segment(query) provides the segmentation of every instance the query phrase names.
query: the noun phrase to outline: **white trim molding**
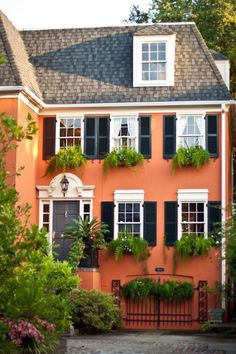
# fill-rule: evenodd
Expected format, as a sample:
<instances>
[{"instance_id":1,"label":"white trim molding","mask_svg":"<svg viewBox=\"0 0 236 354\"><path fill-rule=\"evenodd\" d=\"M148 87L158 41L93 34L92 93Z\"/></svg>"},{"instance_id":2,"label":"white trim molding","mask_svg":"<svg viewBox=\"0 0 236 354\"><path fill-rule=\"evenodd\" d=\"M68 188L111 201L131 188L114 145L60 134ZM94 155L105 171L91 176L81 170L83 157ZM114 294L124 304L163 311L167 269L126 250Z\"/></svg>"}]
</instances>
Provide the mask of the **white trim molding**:
<instances>
[{"instance_id":1,"label":"white trim molding","mask_svg":"<svg viewBox=\"0 0 236 354\"><path fill-rule=\"evenodd\" d=\"M175 51L175 34L171 35L158 35L136 36L134 34L133 41L133 87L145 86L143 87L152 86L174 86L174 73ZM166 47L166 80L142 80L142 43L165 43Z\"/></svg>"},{"instance_id":2,"label":"white trim molding","mask_svg":"<svg viewBox=\"0 0 236 354\"><path fill-rule=\"evenodd\" d=\"M94 192L95 186L93 185L84 186L82 182L79 177L73 174L69 173L61 173L52 179L50 185L40 186L36 186L36 188L39 192L39 199L58 199L63 198L63 200L71 200L80 198L85 199L94 199ZM65 175L69 182L68 190L64 198L61 188L60 182L62 179Z\"/></svg>"},{"instance_id":3,"label":"white trim molding","mask_svg":"<svg viewBox=\"0 0 236 354\"><path fill-rule=\"evenodd\" d=\"M226 218L226 108L224 104L222 104L221 125L221 196L222 218L222 228L226 227L225 226ZM226 282L226 270L225 249L225 238L222 239L221 254L222 258L221 265L221 282L223 286ZM225 310L226 306L226 301L224 297L222 299L222 306Z\"/></svg>"},{"instance_id":4,"label":"white trim molding","mask_svg":"<svg viewBox=\"0 0 236 354\"><path fill-rule=\"evenodd\" d=\"M208 189L180 189L177 191L178 201L179 202L187 201L185 202L192 201L197 201L195 202L202 201L208 201L208 193L209 193Z\"/></svg>"}]
</instances>

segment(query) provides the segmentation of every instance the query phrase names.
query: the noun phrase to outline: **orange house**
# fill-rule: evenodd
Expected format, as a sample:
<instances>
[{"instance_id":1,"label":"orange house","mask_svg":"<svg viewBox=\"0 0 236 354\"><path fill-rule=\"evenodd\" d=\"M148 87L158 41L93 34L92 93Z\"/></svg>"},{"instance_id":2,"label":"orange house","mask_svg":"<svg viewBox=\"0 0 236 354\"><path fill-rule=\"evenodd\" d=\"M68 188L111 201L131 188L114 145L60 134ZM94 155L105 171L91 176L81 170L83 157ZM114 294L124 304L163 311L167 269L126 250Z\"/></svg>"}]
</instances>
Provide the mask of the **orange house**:
<instances>
[{"instance_id":1,"label":"orange house","mask_svg":"<svg viewBox=\"0 0 236 354\"><path fill-rule=\"evenodd\" d=\"M36 119L39 130L34 140L22 143L16 153L11 156L11 162L14 167L25 166L22 176L14 181L22 203L28 201L32 206L31 221L47 228L50 241L58 243L59 259L66 259L70 244L61 237L65 226L78 215L90 217L96 216L110 226L109 239L116 238L120 230L128 229L148 242L150 255L145 264L137 262L129 255L118 261L100 250L98 259L88 257L78 270L83 282L82 287L120 294L121 287L128 281L137 277L147 276L162 282L168 279L192 282L195 288L194 298L177 311L172 304L160 304L157 310L154 303L150 303L150 311L145 303L133 304L133 308L121 298L126 327L179 327L192 328L207 320L207 306L211 306L211 299L206 296L205 285L213 286L216 281L226 282L225 263L221 258L221 247L213 248L208 255L192 257L186 262L180 260L173 273L173 258L174 244L184 233L207 236L213 230L215 221L224 223L232 195L231 172L231 153L228 110L233 101L228 90L228 60L217 53L210 52L194 23L176 23L96 28L20 31L0 11L0 50L7 59L7 63L0 66L0 111L15 116L20 124L25 124L25 116L29 113ZM72 170L51 177L45 176L47 160L61 149L75 144L79 145L88 158L86 167L81 170ZM189 167L177 168L173 175L171 169L173 157L180 146L200 146L209 151L210 161L199 168ZM118 167L104 173L103 162L106 153L124 146L142 153L144 157L143 165L135 168ZM66 193L62 192L61 183L64 175L69 183ZM231 318L236 315L232 309Z\"/></svg>"}]
</instances>

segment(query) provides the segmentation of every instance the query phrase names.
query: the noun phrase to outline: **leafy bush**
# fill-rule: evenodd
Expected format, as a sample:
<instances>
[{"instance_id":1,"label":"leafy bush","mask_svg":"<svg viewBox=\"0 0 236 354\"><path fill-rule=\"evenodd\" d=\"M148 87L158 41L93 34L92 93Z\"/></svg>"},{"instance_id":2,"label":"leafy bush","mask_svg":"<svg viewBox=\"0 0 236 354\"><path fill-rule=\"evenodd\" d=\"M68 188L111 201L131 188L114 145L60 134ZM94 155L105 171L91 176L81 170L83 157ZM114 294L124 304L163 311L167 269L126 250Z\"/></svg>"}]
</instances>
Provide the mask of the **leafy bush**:
<instances>
[{"instance_id":1,"label":"leafy bush","mask_svg":"<svg viewBox=\"0 0 236 354\"><path fill-rule=\"evenodd\" d=\"M73 306L72 320L75 328L78 328L81 333L99 333L111 331L114 328L118 328L121 324L121 312L119 308L115 303L115 298L112 296L103 292L94 290L77 290L72 291L70 299Z\"/></svg>"},{"instance_id":2,"label":"leafy bush","mask_svg":"<svg viewBox=\"0 0 236 354\"><path fill-rule=\"evenodd\" d=\"M125 230L127 231L120 232L118 235L117 239L112 240L107 246L108 250L109 253L113 253L115 255L115 259L118 260L123 258L124 254L132 254L137 261L142 261L146 260L149 256L149 252L148 245L147 241L140 238L141 237L133 236L129 230Z\"/></svg>"},{"instance_id":3,"label":"leafy bush","mask_svg":"<svg viewBox=\"0 0 236 354\"><path fill-rule=\"evenodd\" d=\"M87 161L86 157L82 152L80 147L78 146L72 146L65 149L60 149L58 153L56 155L52 156L48 162L46 170L45 175L51 175L58 171L66 172L66 170L70 168L72 169L76 169L80 167L81 166L85 166Z\"/></svg>"},{"instance_id":4,"label":"leafy bush","mask_svg":"<svg viewBox=\"0 0 236 354\"><path fill-rule=\"evenodd\" d=\"M119 150L115 149L106 155L104 161L104 170L106 171L110 168L116 168L121 166L130 167L142 164L144 158L142 154L137 152L134 150L123 147Z\"/></svg>"},{"instance_id":5,"label":"leafy bush","mask_svg":"<svg viewBox=\"0 0 236 354\"><path fill-rule=\"evenodd\" d=\"M198 168L202 165L208 162L210 158L209 152L199 146L200 147L195 147L191 146L193 147L180 147L173 158L172 163L172 175L177 167L179 167L179 168L187 166L192 166Z\"/></svg>"},{"instance_id":6,"label":"leafy bush","mask_svg":"<svg viewBox=\"0 0 236 354\"><path fill-rule=\"evenodd\" d=\"M225 253L225 257L227 265L227 273L236 284L236 231L236 209L235 204L233 204L232 209L232 213L231 217L228 221L225 226L225 229L223 237L225 237L225 248L226 246Z\"/></svg>"},{"instance_id":7,"label":"leafy bush","mask_svg":"<svg viewBox=\"0 0 236 354\"><path fill-rule=\"evenodd\" d=\"M138 298L136 297L145 299L153 295L155 296L159 296L161 299L171 301L175 300L179 301L183 301L192 297L194 292L194 287L192 283L186 282L179 282L171 280L168 280L162 283L153 280L149 278L137 278L125 284L122 288L122 294L124 297L133 299Z\"/></svg>"}]
</instances>

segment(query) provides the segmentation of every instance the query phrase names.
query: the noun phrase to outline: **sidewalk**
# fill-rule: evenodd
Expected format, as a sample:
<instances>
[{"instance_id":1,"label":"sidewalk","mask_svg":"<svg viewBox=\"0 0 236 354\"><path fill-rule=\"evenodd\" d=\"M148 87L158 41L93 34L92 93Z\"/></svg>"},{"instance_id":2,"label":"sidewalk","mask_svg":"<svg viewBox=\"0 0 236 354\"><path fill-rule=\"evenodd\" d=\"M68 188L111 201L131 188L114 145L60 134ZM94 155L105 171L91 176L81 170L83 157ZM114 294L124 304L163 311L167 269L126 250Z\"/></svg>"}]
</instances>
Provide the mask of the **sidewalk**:
<instances>
[{"instance_id":1,"label":"sidewalk","mask_svg":"<svg viewBox=\"0 0 236 354\"><path fill-rule=\"evenodd\" d=\"M219 354L236 354L236 335L181 333L162 331L124 331L126 330L100 335L83 335L75 337L66 338L66 352L64 349L64 353L69 354L162 354L185 353L196 353Z\"/></svg>"}]
</instances>

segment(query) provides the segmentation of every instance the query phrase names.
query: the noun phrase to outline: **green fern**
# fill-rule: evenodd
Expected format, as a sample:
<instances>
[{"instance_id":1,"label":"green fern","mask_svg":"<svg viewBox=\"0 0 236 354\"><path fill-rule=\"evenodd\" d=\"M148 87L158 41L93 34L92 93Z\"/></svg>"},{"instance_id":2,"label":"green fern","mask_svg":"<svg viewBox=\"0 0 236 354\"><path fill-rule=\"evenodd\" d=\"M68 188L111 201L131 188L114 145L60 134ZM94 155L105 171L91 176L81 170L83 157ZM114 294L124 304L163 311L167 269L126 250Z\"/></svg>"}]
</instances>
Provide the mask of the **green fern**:
<instances>
[{"instance_id":1,"label":"green fern","mask_svg":"<svg viewBox=\"0 0 236 354\"><path fill-rule=\"evenodd\" d=\"M78 146L72 146L65 149L61 149L57 154L50 158L48 162L46 170L45 175L51 175L58 171L66 172L66 170L70 168L72 169L76 169L80 167L81 166L85 166L87 161L86 157L82 152L80 147Z\"/></svg>"},{"instance_id":2,"label":"green fern","mask_svg":"<svg viewBox=\"0 0 236 354\"><path fill-rule=\"evenodd\" d=\"M122 148L119 150L115 149L113 150L105 156L103 168L106 173L109 168L115 168L124 166L125 167L130 167L143 164L142 163L144 158L142 154L135 151L136 150L126 148Z\"/></svg>"},{"instance_id":3,"label":"green fern","mask_svg":"<svg viewBox=\"0 0 236 354\"><path fill-rule=\"evenodd\" d=\"M188 299L192 297L194 293L194 287L192 283L186 282L179 282L172 280L168 280L162 283L162 284L158 281L154 281L153 279L147 278L136 278L126 283L122 288L122 294L125 298L129 298L133 300L137 298L147 299L148 297L153 296L158 297L164 300L171 301L183 301Z\"/></svg>"},{"instance_id":4,"label":"green fern","mask_svg":"<svg viewBox=\"0 0 236 354\"><path fill-rule=\"evenodd\" d=\"M193 147L180 147L173 158L172 163L172 173L173 175L177 167L181 168L187 166L192 166L198 168L209 161L210 157L209 152L204 149L201 147L195 147L191 146Z\"/></svg>"},{"instance_id":5,"label":"green fern","mask_svg":"<svg viewBox=\"0 0 236 354\"><path fill-rule=\"evenodd\" d=\"M148 244L146 240L141 239L137 236L133 236L129 230L125 230L127 231L120 232L118 235L117 239L110 241L107 246L108 248L108 252L114 254L116 260L118 260L122 259L125 254L129 254L133 255L136 260L140 262L145 260L149 257L149 253Z\"/></svg>"}]
</instances>

